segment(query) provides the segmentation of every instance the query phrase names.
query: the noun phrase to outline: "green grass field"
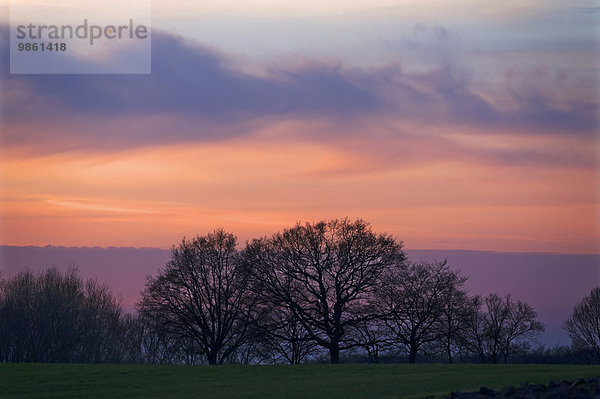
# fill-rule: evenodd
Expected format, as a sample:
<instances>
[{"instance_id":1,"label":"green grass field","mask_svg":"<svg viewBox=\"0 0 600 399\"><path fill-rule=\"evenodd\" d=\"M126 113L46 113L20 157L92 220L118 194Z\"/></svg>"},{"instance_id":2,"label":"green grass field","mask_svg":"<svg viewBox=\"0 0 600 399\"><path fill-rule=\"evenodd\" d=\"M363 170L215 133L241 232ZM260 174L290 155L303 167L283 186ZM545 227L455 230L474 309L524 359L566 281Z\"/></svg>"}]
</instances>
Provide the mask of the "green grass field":
<instances>
[{"instance_id":1,"label":"green grass field","mask_svg":"<svg viewBox=\"0 0 600 399\"><path fill-rule=\"evenodd\" d=\"M268 366L163 366L115 365L24 364L0 364L0 398L227 398L389 398L417 398L429 395L441 396L455 390L473 391L485 386L496 388L523 383L545 383L578 377L600 375L600 366L558 365L442 365L438 364L406 365L334 365Z\"/></svg>"}]
</instances>

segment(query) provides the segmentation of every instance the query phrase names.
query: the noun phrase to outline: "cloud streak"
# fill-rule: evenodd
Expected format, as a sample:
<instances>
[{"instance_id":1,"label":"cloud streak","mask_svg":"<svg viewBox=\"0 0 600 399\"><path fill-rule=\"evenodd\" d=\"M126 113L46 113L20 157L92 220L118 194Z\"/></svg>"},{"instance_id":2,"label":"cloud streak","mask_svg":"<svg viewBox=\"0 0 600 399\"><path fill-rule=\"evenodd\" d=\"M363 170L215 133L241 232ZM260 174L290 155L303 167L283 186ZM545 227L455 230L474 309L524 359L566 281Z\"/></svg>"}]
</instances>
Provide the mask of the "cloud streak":
<instances>
[{"instance_id":1,"label":"cloud streak","mask_svg":"<svg viewBox=\"0 0 600 399\"><path fill-rule=\"evenodd\" d=\"M525 134L592 135L598 127L597 101L592 88L582 94L547 89L557 77L541 75L524 85L518 84L526 77L523 71L507 71L501 85L488 92L476 86L468 72L455 65L443 65L424 73L405 73L398 64L366 69L346 68L342 65L305 61L300 66L272 67L259 76L243 72L234 58L165 33L153 33L152 74L132 76L98 75L8 75L6 68L1 73L3 96L2 122L8 127L3 138L7 145L29 145L34 142L43 146L60 141L76 147L132 147L165 143L167 127L153 128L160 118L172 125L167 137L170 142L216 140L249 133L248 124L268 120L312 118L343 122L364 119L389 119L425 123L431 126L448 124L485 129L489 131L515 129ZM33 131L25 125L43 123L52 133ZM7 67L6 34L4 29L2 42L3 68ZM103 140L97 140L98 131L91 126L103 125ZM495 102L497 92L503 94L504 104ZM79 125L78 129L62 129L63 125ZM331 131L332 136L344 136L344 131Z\"/></svg>"}]
</instances>

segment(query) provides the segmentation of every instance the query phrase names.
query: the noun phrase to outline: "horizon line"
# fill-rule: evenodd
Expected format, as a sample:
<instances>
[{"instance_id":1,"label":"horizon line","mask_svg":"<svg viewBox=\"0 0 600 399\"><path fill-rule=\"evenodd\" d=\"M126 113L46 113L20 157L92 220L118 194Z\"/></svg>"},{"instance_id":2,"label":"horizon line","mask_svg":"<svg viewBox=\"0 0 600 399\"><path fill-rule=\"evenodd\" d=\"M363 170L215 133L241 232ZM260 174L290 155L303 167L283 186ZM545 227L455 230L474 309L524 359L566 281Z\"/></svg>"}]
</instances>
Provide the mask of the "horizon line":
<instances>
[{"instance_id":1,"label":"horizon line","mask_svg":"<svg viewBox=\"0 0 600 399\"><path fill-rule=\"evenodd\" d=\"M596 252L589 253L575 252L554 252L532 251L504 251L492 250L470 249L455 249L433 248L403 248L405 252L414 251L435 251L458 252L473 252L495 254L493 253L502 254L537 255L571 255L600 256L600 253ZM92 249L109 250L114 249L153 250L170 251L174 246L166 248L160 247L140 246L141 247L132 246L70 246L49 244L45 245L22 245L0 244L0 248L6 247L19 248L32 248L49 249L53 248L60 249Z\"/></svg>"}]
</instances>

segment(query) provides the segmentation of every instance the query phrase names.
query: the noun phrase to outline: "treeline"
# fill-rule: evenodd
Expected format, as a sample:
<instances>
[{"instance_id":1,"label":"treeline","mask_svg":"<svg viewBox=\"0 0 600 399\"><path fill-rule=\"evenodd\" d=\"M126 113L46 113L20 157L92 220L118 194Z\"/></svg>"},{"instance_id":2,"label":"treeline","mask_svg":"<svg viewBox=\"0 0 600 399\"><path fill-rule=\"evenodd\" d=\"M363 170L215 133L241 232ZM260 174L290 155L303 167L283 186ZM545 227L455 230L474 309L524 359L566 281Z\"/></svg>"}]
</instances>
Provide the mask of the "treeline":
<instances>
[{"instance_id":1,"label":"treeline","mask_svg":"<svg viewBox=\"0 0 600 399\"><path fill-rule=\"evenodd\" d=\"M296 225L272 236L253 240L240 249L235 236L222 230L182 241L172 252L170 261L147 281L135 314L124 314L120 304L106 287L93 280L83 281L73 268L63 273L54 267L39 275L25 271L10 279L0 281L0 362L118 362L164 364L286 363L354 361L361 362L471 361L476 362L571 362L600 361L600 288L596 289L577 306L564 327L574 342L571 347L543 348L536 345L536 339L544 329L531 306L508 295L470 296L463 285L467 279L444 262L408 261L401 242L386 234L374 233L367 222L343 219Z\"/></svg>"},{"instance_id":2,"label":"treeline","mask_svg":"<svg viewBox=\"0 0 600 399\"><path fill-rule=\"evenodd\" d=\"M119 346L122 336L123 326L122 309L107 287L99 284L94 279L84 283L73 268L63 273L56 268L51 268L38 276L29 271L22 272L12 279L0 281L0 362L71 362L84 363L117 362L121 361L123 348Z\"/></svg>"}]
</instances>

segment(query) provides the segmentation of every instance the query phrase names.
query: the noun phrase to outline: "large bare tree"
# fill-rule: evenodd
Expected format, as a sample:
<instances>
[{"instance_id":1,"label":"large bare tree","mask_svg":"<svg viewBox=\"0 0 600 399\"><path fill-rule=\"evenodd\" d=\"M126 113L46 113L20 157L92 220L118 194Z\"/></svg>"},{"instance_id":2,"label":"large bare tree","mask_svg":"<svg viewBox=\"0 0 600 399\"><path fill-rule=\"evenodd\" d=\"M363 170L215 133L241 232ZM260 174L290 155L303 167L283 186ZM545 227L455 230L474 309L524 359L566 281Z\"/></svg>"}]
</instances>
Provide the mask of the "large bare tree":
<instances>
[{"instance_id":1,"label":"large bare tree","mask_svg":"<svg viewBox=\"0 0 600 399\"><path fill-rule=\"evenodd\" d=\"M455 331L454 320L449 320L448 316L455 317L453 309L448 309L450 296L460 290L465 280L458 272L451 270L445 261L432 263L422 261L418 262L408 262L390 270L386 275L385 283L378 292L379 300L385 310L384 320L388 328L389 334L391 340L407 349L410 363L414 363L418 353L428 346L450 334L450 340L454 338Z\"/></svg>"},{"instance_id":2,"label":"large bare tree","mask_svg":"<svg viewBox=\"0 0 600 399\"><path fill-rule=\"evenodd\" d=\"M575 348L590 352L594 358L596 362L600 363L600 286L591 290L590 294L581 300L574 308L571 316L565 323L564 328L570 337Z\"/></svg>"},{"instance_id":3,"label":"large bare tree","mask_svg":"<svg viewBox=\"0 0 600 399\"><path fill-rule=\"evenodd\" d=\"M251 277L251 270L236 248L237 240L234 235L219 229L205 236L198 236L191 240L184 239L178 247L173 248L170 261L161 269L156 277L149 277L138 307L143 317L152 319L156 325L175 336L195 340L209 364L220 364L244 342L256 296L249 288Z\"/></svg>"},{"instance_id":4,"label":"large bare tree","mask_svg":"<svg viewBox=\"0 0 600 399\"><path fill-rule=\"evenodd\" d=\"M463 343L468 350L475 354L484 362L496 363L502 358L506 364L510 355L527 348L545 328L543 324L537 320L537 314L531 305L521 301L512 301L510 294L503 297L496 294L491 294L482 300L477 296L473 301L473 310L469 318L466 328L463 332Z\"/></svg>"},{"instance_id":5,"label":"large bare tree","mask_svg":"<svg viewBox=\"0 0 600 399\"><path fill-rule=\"evenodd\" d=\"M508 316L505 322L500 348L504 363L508 363L508 357L512 354L518 353L519 351L528 350L531 344L545 329L545 325L537 320L537 314L532 306L522 301L511 302L509 294L505 300L509 310Z\"/></svg>"},{"instance_id":6,"label":"large bare tree","mask_svg":"<svg viewBox=\"0 0 600 399\"><path fill-rule=\"evenodd\" d=\"M381 283L381 276L386 269L405 260L402 244L389 235L373 233L369 224L362 220L351 221L344 219L296 225L270 237L255 240L248 245L247 251L261 279L261 290L266 298L275 306L282 306L290 312L292 317L298 320L310 338L329 352L331 363L339 363L340 351L357 346L356 342L345 339L349 331L359 323L375 316L364 310L373 290Z\"/></svg>"}]
</instances>

